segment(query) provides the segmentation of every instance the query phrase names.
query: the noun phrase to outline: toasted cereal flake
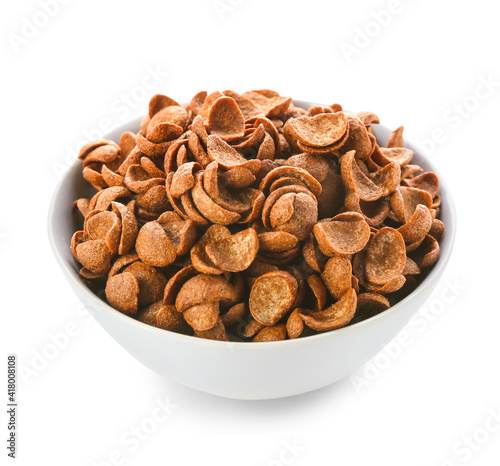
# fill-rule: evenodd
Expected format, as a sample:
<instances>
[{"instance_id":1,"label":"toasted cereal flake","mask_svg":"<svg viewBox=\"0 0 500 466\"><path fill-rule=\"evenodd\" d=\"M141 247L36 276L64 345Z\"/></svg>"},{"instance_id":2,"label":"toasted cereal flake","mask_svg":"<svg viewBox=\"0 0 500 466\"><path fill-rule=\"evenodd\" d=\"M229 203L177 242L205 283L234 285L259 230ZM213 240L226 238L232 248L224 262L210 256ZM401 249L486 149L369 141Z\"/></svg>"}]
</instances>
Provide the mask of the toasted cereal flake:
<instances>
[{"instance_id":1,"label":"toasted cereal flake","mask_svg":"<svg viewBox=\"0 0 500 466\"><path fill-rule=\"evenodd\" d=\"M201 117L201 122L207 122L208 120L209 113L210 109L213 104L218 98L223 97L222 93L218 91L215 91L207 96L204 100L199 112L199 116Z\"/></svg>"},{"instance_id":2,"label":"toasted cereal flake","mask_svg":"<svg viewBox=\"0 0 500 466\"><path fill-rule=\"evenodd\" d=\"M324 256L317 246L314 240L314 236L310 235L303 243L302 248L302 252L304 259L309 267L314 271L320 273L323 269L325 263L328 257Z\"/></svg>"},{"instance_id":3,"label":"toasted cereal flake","mask_svg":"<svg viewBox=\"0 0 500 466\"><path fill-rule=\"evenodd\" d=\"M216 325L219 315L219 302L211 302L209 303L203 303L195 305L187 309L183 312L183 316L187 323L196 331L208 331Z\"/></svg>"},{"instance_id":4,"label":"toasted cereal flake","mask_svg":"<svg viewBox=\"0 0 500 466\"><path fill-rule=\"evenodd\" d=\"M404 147L403 133L404 127L400 126L392 132L388 139L387 147L390 148L400 147Z\"/></svg>"},{"instance_id":5,"label":"toasted cereal flake","mask_svg":"<svg viewBox=\"0 0 500 466\"><path fill-rule=\"evenodd\" d=\"M371 241L366 253L366 262L365 275L368 281L375 285L383 285L396 276L401 274L404 270L406 258L406 250L403 237L397 230L388 227L384 227L377 232Z\"/></svg>"},{"instance_id":6,"label":"toasted cereal flake","mask_svg":"<svg viewBox=\"0 0 500 466\"><path fill-rule=\"evenodd\" d=\"M354 212L345 212L334 217L329 221L320 222L315 225L313 231L319 247L322 253L331 257L336 254L353 254L361 250L367 244L370 237L370 228L361 214Z\"/></svg>"},{"instance_id":7,"label":"toasted cereal flake","mask_svg":"<svg viewBox=\"0 0 500 466\"><path fill-rule=\"evenodd\" d=\"M287 335L286 328L285 324L274 325L276 326L265 327L253 338L253 342L267 342L280 341L285 340Z\"/></svg>"},{"instance_id":8,"label":"toasted cereal flake","mask_svg":"<svg viewBox=\"0 0 500 466\"><path fill-rule=\"evenodd\" d=\"M392 162L396 163L402 167L408 164L411 160L413 156L413 151L409 149L402 147L386 148L380 148L376 149L372 155L372 160L382 167Z\"/></svg>"},{"instance_id":9,"label":"toasted cereal flake","mask_svg":"<svg viewBox=\"0 0 500 466\"><path fill-rule=\"evenodd\" d=\"M78 262L91 272L98 275L107 273L111 267L111 262L112 254L104 240L90 240L78 244L75 249Z\"/></svg>"},{"instance_id":10,"label":"toasted cereal flake","mask_svg":"<svg viewBox=\"0 0 500 466\"><path fill-rule=\"evenodd\" d=\"M166 282L164 275L162 274L153 267L148 265L141 261L136 261L124 269L124 272L128 272L134 275L139 284L139 307L147 306L162 299Z\"/></svg>"},{"instance_id":11,"label":"toasted cereal flake","mask_svg":"<svg viewBox=\"0 0 500 466\"><path fill-rule=\"evenodd\" d=\"M247 269L255 258L259 249L259 240L256 232L253 228L249 228L226 238L217 240L207 245L205 249L208 256L215 265L217 267L225 271L235 272L239 272Z\"/></svg>"},{"instance_id":12,"label":"toasted cereal flake","mask_svg":"<svg viewBox=\"0 0 500 466\"><path fill-rule=\"evenodd\" d=\"M252 318L251 318L244 328L242 333L244 337L249 338L253 337L254 336L261 330L266 327L264 325Z\"/></svg>"},{"instance_id":13,"label":"toasted cereal flake","mask_svg":"<svg viewBox=\"0 0 500 466\"><path fill-rule=\"evenodd\" d=\"M223 273L223 270L219 268L215 265L207 254L206 247L207 246L215 241L230 238L231 234L228 228L222 225L215 224L208 228L197 243L191 249L190 255L193 266L201 273L212 275L218 275Z\"/></svg>"},{"instance_id":14,"label":"toasted cereal flake","mask_svg":"<svg viewBox=\"0 0 500 466\"><path fill-rule=\"evenodd\" d=\"M245 126L245 119L236 102L231 97L223 96L215 101L210 108L208 116L208 129L211 134L216 134L224 140L229 141L235 140L243 137Z\"/></svg>"},{"instance_id":15,"label":"toasted cereal flake","mask_svg":"<svg viewBox=\"0 0 500 466\"><path fill-rule=\"evenodd\" d=\"M398 220L402 223L408 222L414 214L417 207L420 204L430 209L432 205L432 198L429 193L423 190L415 188L400 186L391 197L390 202L391 207Z\"/></svg>"},{"instance_id":16,"label":"toasted cereal flake","mask_svg":"<svg viewBox=\"0 0 500 466\"><path fill-rule=\"evenodd\" d=\"M312 117L306 116L298 118L291 118L285 125L289 125L289 129L292 135L300 142L308 146L320 148L331 146L342 138L346 133L348 126L348 121L346 115L341 111L336 113L323 113Z\"/></svg>"},{"instance_id":17,"label":"toasted cereal flake","mask_svg":"<svg viewBox=\"0 0 500 466\"><path fill-rule=\"evenodd\" d=\"M231 188L243 188L248 187L254 183L256 179L255 175L248 169L243 167L235 167L231 169L220 175L219 182L224 186Z\"/></svg>"},{"instance_id":18,"label":"toasted cereal flake","mask_svg":"<svg viewBox=\"0 0 500 466\"><path fill-rule=\"evenodd\" d=\"M438 241L430 235L426 235L423 241L416 250L412 253L412 257L420 268L422 270L430 267L435 264L439 256L440 248Z\"/></svg>"},{"instance_id":19,"label":"toasted cereal flake","mask_svg":"<svg viewBox=\"0 0 500 466\"><path fill-rule=\"evenodd\" d=\"M377 227L386 219L390 212L390 207L389 202L385 199L379 199L375 201L365 201L361 200L357 193L352 192L347 195L344 200L344 205L347 211L353 211L362 214L367 223L372 227Z\"/></svg>"},{"instance_id":20,"label":"toasted cereal flake","mask_svg":"<svg viewBox=\"0 0 500 466\"><path fill-rule=\"evenodd\" d=\"M198 304L219 301L227 299L234 299L236 296L234 288L227 280L220 276L206 275L200 274L186 281L181 288L176 298L175 304L177 309L181 312L183 312L190 307Z\"/></svg>"},{"instance_id":21,"label":"toasted cereal flake","mask_svg":"<svg viewBox=\"0 0 500 466\"><path fill-rule=\"evenodd\" d=\"M312 274L307 278L307 282L314 296L316 310L321 310L325 307L327 298L327 291L325 285L323 281L318 275Z\"/></svg>"},{"instance_id":22,"label":"toasted cereal flake","mask_svg":"<svg viewBox=\"0 0 500 466\"><path fill-rule=\"evenodd\" d=\"M174 197L180 198L185 192L189 190L193 187L195 183L193 174L202 169L201 165L196 162L188 162L179 167L172 177L170 188L171 195Z\"/></svg>"},{"instance_id":23,"label":"toasted cereal flake","mask_svg":"<svg viewBox=\"0 0 500 466\"><path fill-rule=\"evenodd\" d=\"M271 252L282 252L287 251L294 248L298 245L298 240L296 236L291 234L284 231L277 231L275 232L265 232L258 235L260 250Z\"/></svg>"},{"instance_id":24,"label":"toasted cereal flake","mask_svg":"<svg viewBox=\"0 0 500 466\"><path fill-rule=\"evenodd\" d=\"M444 235L445 230L445 226L443 222L436 218L432 221L431 229L427 232L439 242L441 241Z\"/></svg>"},{"instance_id":25,"label":"toasted cereal flake","mask_svg":"<svg viewBox=\"0 0 500 466\"><path fill-rule=\"evenodd\" d=\"M357 297L355 290L351 288L347 291L346 291L338 301L327 308L323 310L314 312L301 309L299 312L305 324L310 328L317 331L329 331L346 326L352 319L356 311Z\"/></svg>"},{"instance_id":26,"label":"toasted cereal flake","mask_svg":"<svg viewBox=\"0 0 500 466\"><path fill-rule=\"evenodd\" d=\"M270 272L261 276L256 279L250 292L249 305L250 311L255 320L267 326L275 325L290 309L295 300L298 290L298 285L296 280L289 272L281 271Z\"/></svg>"},{"instance_id":27,"label":"toasted cereal flake","mask_svg":"<svg viewBox=\"0 0 500 466\"><path fill-rule=\"evenodd\" d=\"M193 97L191 101L188 105L186 109L192 112L195 116L199 115L200 112L204 102L207 96L207 92L205 91L200 91Z\"/></svg>"},{"instance_id":28,"label":"toasted cereal flake","mask_svg":"<svg viewBox=\"0 0 500 466\"><path fill-rule=\"evenodd\" d=\"M328 260L321 275L323 281L331 295L336 299L339 299L346 291L352 287L352 270L351 261L347 258L343 256L334 256Z\"/></svg>"},{"instance_id":29,"label":"toasted cereal flake","mask_svg":"<svg viewBox=\"0 0 500 466\"><path fill-rule=\"evenodd\" d=\"M139 231L136 243L136 250L141 260L149 265L157 267L164 267L175 261L176 257L176 249L160 224L156 220L145 224Z\"/></svg>"},{"instance_id":30,"label":"toasted cereal flake","mask_svg":"<svg viewBox=\"0 0 500 466\"><path fill-rule=\"evenodd\" d=\"M292 101L292 97L282 97L277 92L267 89L259 90L244 92L242 96L252 101L268 118L280 115L288 109Z\"/></svg>"},{"instance_id":31,"label":"toasted cereal flake","mask_svg":"<svg viewBox=\"0 0 500 466\"><path fill-rule=\"evenodd\" d=\"M390 303L388 299L381 294L372 292L366 292L364 293L358 294L357 301L357 305L356 314L350 324L353 324L372 317L381 313L386 310L390 307Z\"/></svg>"},{"instance_id":32,"label":"toasted cereal flake","mask_svg":"<svg viewBox=\"0 0 500 466\"><path fill-rule=\"evenodd\" d=\"M346 113L348 128L348 136L342 148L343 153L354 150L356 158L363 160L369 157L372 152L372 143L365 125L355 114L350 113Z\"/></svg>"},{"instance_id":33,"label":"toasted cereal flake","mask_svg":"<svg viewBox=\"0 0 500 466\"><path fill-rule=\"evenodd\" d=\"M405 180L405 183L407 186L423 190L429 193L432 198L436 197L439 187L439 182L438 178L436 174L432 172L426 172L414 177Z\"/></svg>"},{"instance_id":34,"label":"toasted cereal flake","mask_svg":"<svg viewBox=\"0 0 500 466\"><path fill-rule=\"evenodd\" d=\"M181 106L176 101L167 96L160 94L156 94L150 99L149 104L149 118L153 118L155 114L167 107L172 106Z\"/></svg>"},{"instance_id":35,"label":"toasted cereal flake","mask_svg":"<svg viewBox=\"0 0 500 466\"><path fill-rule=\"evenodd\" d=\"M130 273L125 272L113 276L108 279L105 292L107 300L111 306L125 314L132 316L137 313L138 305L139 284L137 279Z\"/></svg>"},{"instance_id":36,"label":"toasted cereal flake","mask_svg":"<svg viewBox=\"0 0 500 466\"><path fill-rule=\"evenodd\" d=\"M212 161L217 161L222 168L227 169L233 168L239 166L247 168L254 174L258 173L261 163L259 160L248 160L235 149L215 134L208 135L207 146L207 151L208 155Z\"/></svg>"},{"instance_id":37,"label":"toasted cereal flake","mask_svg":"<svg viewBox=\"0 0 500 466\"><path fill-rule=\"evenodd\" d=\"M431 228L433 222L430 210L425 206L421 204L418 204L412 217L403 225L397 229L403 237L406 243L412 243L422 241Z\"/></svg>"},{"instance_id":38,"label":"toasted cereal flake","mask_svg":"<svg viewBox=\"0 0 500 466\"><path fill-rule=\"evenodd\" d=\"M247 308L246 303L242 302L234 305L222 316L222 320L225 326L228 327L242 321L245 316L247 312Z\"/></svg>"},{"instance_id":39,"label":"toasted cereal flake","mask_svg":"<svg viewBox=\"0 0 500 466\"><path fill-rule=\"evenodd\" d=\"M215 326L207 331L201 331L195 332L195 335L200 338L215 340L222 341L230 341L227 335L222 319L219 317Z\"/></svg>"},{"instance_id":40,"label":"toasted cereal flake","mask_svg":"<svg viewBox=\"0 0 500 466\"><path fill-rule=\"evenodd\" d=\"M304 327L304 323L302 318L299 312L299 309L295 309L290 315L287 320L286 327L286 331L289 338L292 339L298 338L303 333Z\"/></svg>"},{"instance_id":41,"label":"toasted cereal flake","mask_svg":"<svg viewBox=\"0 0 500 466\"><path fill-rule=\"evenodd\" d=\"M231 90L223 91L223 95L230 97L235 101L244 117L245 120L249 120L258 117L263 116L263 112L249 99Z\"/></svg>"}]
</instances>

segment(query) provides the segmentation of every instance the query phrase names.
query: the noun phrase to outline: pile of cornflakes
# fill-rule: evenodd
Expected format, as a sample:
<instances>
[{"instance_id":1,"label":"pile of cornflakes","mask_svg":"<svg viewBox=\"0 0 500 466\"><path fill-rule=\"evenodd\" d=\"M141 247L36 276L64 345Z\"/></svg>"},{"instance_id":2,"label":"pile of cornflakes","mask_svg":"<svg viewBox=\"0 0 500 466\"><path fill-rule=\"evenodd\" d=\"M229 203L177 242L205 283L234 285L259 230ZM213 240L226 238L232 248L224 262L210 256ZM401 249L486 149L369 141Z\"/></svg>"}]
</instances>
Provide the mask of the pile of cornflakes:
<instances>
[{"instance_id":1,"label":"pile of cornflakes","mask_svg":"<svg viewBox=\"0 0 500 466\"><path fill-rule=\"evenodd\" d=\"M346 113L339 104L301 108L272 90L257 90L241 94L231 91L196 94L186 108L164 95L153 96L138 133L124 132L118 142L102 139L83 146L79 156L83 163L83 176L98 192L90 199L78 199L74 204L84 217L83 229L74 233L70 249L81 266L80 275L96 289L104 290L107 302L121 313L162 329L209 339L264 342L291 339L337 329L381 313L416 289L424 272L437 261L445 226L439 219L440 201L438 176L412 163L413 151L404 147L402 126L391 133L386 147L380 147L371 128L380 122L373 112Z\"/></svg>"}]
</instances>

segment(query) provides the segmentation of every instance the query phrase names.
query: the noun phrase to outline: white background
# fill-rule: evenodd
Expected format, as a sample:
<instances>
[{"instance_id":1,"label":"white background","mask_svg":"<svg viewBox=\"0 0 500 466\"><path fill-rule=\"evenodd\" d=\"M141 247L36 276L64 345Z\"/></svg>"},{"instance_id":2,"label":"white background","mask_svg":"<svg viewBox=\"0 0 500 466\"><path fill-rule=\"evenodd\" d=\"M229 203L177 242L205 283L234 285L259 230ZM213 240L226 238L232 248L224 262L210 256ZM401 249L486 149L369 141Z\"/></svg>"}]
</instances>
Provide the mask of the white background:
<instances>
[{"instance_id":1,"label":"white background","mask_svg":"<svg viewBox=\"0 0 500 466\"><path fill-rule=\"evenodd\" d=\"M500 459L500 342L498 198L500 73L498 12L493 1L382 0L371 2L235 0L175 1L66 1L45 14L40 0L27 0L6 5L0 15L2 70L0 74L1 160L0 262L2 355L17 353L25 375L19 377L19 439L17 464L88 465L130 464L307 465L495 465ZM295 98L326 103L338 102L351 110L374 110L388 127L404 124L407 139L426 142L427 152L453 190L460 221L456 246L444 279L418 317L403 330L402 342L387 348L354 375L332 386L301 396L274 401L246 402L218 398L188 389L160 377L140 365L110 338L79 304L56 265L46 237L46 210L56 183L85 139L99 137L98 127L115 127L146 111L148 98L159 91L184 102L199 90L244 90L270 88ZM150 422L159 402L171 406L158 423ZM2 407L1 440L7 437L5 411ZM142 440L133 441L135 428L141 429ZM7 457L3 442L1 463ZM59 349L52 343L59 336Z\"/></svg>"}]
</instances>

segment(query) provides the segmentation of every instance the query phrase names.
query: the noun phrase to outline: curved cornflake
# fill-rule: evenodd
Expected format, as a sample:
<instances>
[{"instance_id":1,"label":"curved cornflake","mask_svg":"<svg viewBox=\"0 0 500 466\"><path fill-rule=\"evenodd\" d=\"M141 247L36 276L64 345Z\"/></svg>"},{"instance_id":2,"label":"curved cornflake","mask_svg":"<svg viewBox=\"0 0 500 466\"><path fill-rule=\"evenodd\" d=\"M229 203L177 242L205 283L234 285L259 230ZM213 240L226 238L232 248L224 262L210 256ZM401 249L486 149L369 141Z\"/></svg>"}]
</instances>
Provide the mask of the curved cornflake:
<instances>
[{"instance_id":1,"label":"curved cornflake","mask_svg":"<svg viewBox=\"0 0 500 466\"><path fill-rule=\"evenodd\" d=\"M355 212L348 212L337 215L328 221L319 222L315 225L313 230L315 238L322 253L328 256L353 254L364 248L370 238L370 228L362 215Z\"/></svg>"},{"instance_id":2,"label":"curved cornflake","mask_svg":"<svg viewBox=\"0 0 500 466\"><path fill-rule=\"evenodd\" d=\"M208 116L208 129L211 134L217 135L226 141L232 141L243 137L245 128L245 119L235 100L230 97L222 96L215 101L210 108Z\"/></svg>"},{"instance_id":3,"label":"curved cornflake","mask_svg":"<svg viewBox=\"0 0 500 466\"><path fill-rule=\"evenodd\" d=\"M367 280L375 285L383 285L396 276L402 274L405 266L406 256L406 250L403 237L396 229L385 227L378 231L372 239L366 253L365 275Z\"/></svg>"},{"instance_id":4,"label":"curved cornflake","mask_svg":"<svg viewBox=\"0 0 500 466\"><path fill-rule=\"evenodd\" d=\"M321 332L334 330L346 326L352 319L356 311L357 297L355 290L351 288L343 294L339 300L324 310L314 312L305 310L298 311L300 314L305 324L312 329Z\"/></svg>"},{"instance_id":5,"label":"curved cornflake","mask_svg":"<svg viewBox=\"0 0 500 466\"><path fill-rule=\"evenodd\" d=\"M208 256L215 265L222 270L232 272L240 272L248 268L255 258L259 249L259 240L256 232L253 228L249 228L226 238L214 241L206 246L205 250Z\"/></svg>"},{"instance_id":6,"label":"curved cornflake","mask_svg":"<svg viewBox=\"0 0 500 466\"><path fill-rule=\"evenodd\" d=\"M249 302L249 309L254 319L264 325L269 326L275 325L290 309L296 298L298 291L298 286L297 281L289 272L281 271L270 272L259 277L255 280L250 293Z\"/></svg>"}]
</instances>

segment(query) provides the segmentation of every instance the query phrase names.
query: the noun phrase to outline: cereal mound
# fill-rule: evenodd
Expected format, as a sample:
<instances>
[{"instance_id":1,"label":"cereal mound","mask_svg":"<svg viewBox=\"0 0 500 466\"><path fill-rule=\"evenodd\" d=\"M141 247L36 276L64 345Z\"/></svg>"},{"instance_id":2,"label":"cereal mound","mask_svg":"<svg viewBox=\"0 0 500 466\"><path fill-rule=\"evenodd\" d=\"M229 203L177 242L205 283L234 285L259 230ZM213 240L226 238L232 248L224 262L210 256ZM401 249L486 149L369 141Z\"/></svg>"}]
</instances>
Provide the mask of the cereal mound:
<instances>
[{"instance_id":1,"label":"cereal mound","mask_svg":"<svg viewBox=\"0 0 500 466\"><path fill-rule=\"evenodd\" d=\"M380 121L374 112L346 113L339 104L301 109L288 98L268 89L241 93L230 91L196 94L186 108L164 95L153 96L138 133L124 132L118 142L103 139L86 144L80 151L84 177L98 192L90 199L77 199L74 204L84 217L82 229L74 234L70 247L81 268L80 275L96 292L104 290L107 302L120 312L158 328L208 339L263 342L298 338L337 329L381 313L412 292L438 258L445 225L439 219L440 201L438 176L412 163L413 151L404 147L402 126L392 132L385 147L380 147L371 128Z\"/></svg>"}]
</instances>

